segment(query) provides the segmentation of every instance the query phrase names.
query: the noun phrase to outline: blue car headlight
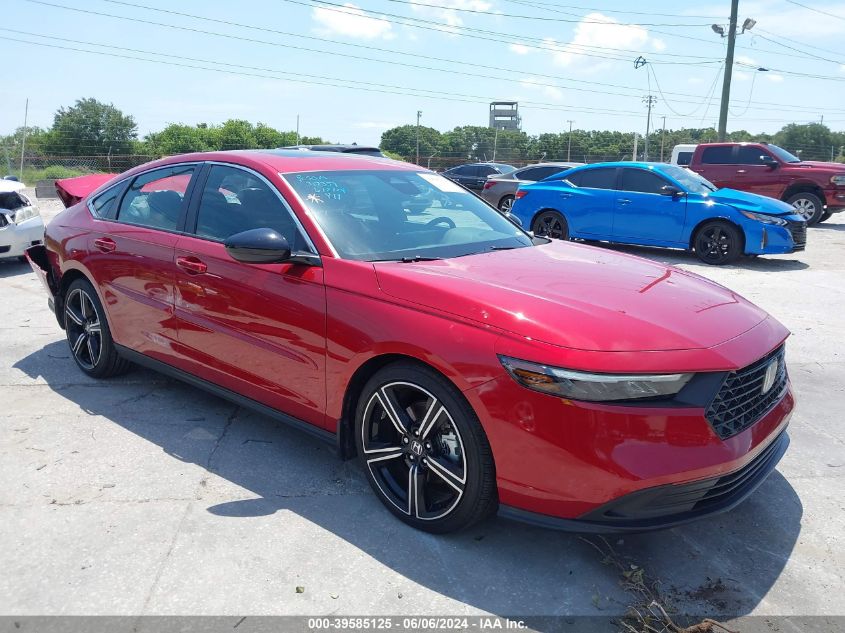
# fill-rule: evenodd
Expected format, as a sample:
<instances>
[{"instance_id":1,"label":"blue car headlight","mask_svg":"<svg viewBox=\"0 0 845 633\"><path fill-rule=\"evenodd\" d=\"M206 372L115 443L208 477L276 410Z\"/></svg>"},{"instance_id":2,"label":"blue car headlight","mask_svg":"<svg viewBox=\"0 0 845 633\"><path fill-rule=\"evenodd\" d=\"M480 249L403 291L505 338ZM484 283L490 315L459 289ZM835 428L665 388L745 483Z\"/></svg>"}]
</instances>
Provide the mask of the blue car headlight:
<instances>
[{"instance_id":1,"label":"blue car headlight","mask_svg":"<svg viewBox=\"0 0 845 633\"><path fill-rule=\"evenodd\" d=\"M780 217L761 214L741 210L740 213L747 218L766 224L781 226L785 226L789 223Z\"/></svg>"}]
</instances>

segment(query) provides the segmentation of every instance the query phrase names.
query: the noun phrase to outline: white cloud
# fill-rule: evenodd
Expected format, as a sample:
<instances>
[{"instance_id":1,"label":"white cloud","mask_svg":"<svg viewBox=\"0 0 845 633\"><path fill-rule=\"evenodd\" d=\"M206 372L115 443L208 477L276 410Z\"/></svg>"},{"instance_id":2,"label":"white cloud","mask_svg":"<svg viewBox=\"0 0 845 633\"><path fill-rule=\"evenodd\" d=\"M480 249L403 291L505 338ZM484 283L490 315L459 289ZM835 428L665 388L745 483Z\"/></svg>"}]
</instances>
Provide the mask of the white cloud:
<instances>
[{"instance_id":1,"label":"white cloud","mask_svg":"<svg viewBox=\"0 0 845 633\"><path fill-rule=\"evenodd\" d=\"M554 101L561 102L564 100L564 94L562 90L555 86L546 85L544 78L533 76L527 76L520 81L520 85L524 87L538 92L544 96Z\"/></svg>"},{"instance_id":2,"label":"white cloud","mask_svg":"<svg viewBox=\"0 0 845 633\"><path fill-rule=\"evenodd\" d=\"M784 81L784 77L778 74L767 72L765 75L766 79L770 81L775 83L779 83Z\"/></svg>"},{"instance_id":3,"label":"white cloud","mask_svg":"<svg viewBox=\"0 0 845 633\"><path fill-rule=\"evenodd\" d=\"M845 64L844 64L840 66L840 70L843 72L845 72Z\"/></svg>"},{"instance_id":4,"label":"white cloud","mask_svg":"<svg viewBox=\"0 0 845 633\"><path fill-rule=\"evenodd\" d=\"M751 78L751 74L741 71L734 71L733 75L733 79L737 81L747 81Z\"/></svg>"},{"instance_id":5,"label":"white cloud","mask_svg":"<svg viewBox=\"0 0 845 633\"><path fill-rule=\"evenodd\" d=\"M312 12L312 19L320 25L316 32L323 35L340 35L356 39L393 39L392 27L389 21L382 17L374 17L352 3L345 3L342 11L321 7L315 7Z\"/></svg>"},{"instance_id":6,"label":"white cloud","mask_svg":"<svg viewBox=\"0 0 845 633\"><path fill-rule=\"evenodd\" d=\"M508 49L519 55L525 55L532 51L530 47L518 44L511 44Z\"/></svg>"},{"instance_id":7,"label":"white cloud","mask_svg":"<svg viewBox=\"0 0 845 633\"><path fill-rule=\"evenodd\" d=\"M362 129L380 129L384 130L399 126L395 123L374 121L361 121L361 122L352 123L352 127Z\"/></svg>"},{"instance_id":8,"label":"white cloud","mask_svg":"<svg viewBox=\"0 0 845 633\"><path fill-rule=\"evenodd\" d=\"M554 61L560 66L569 66L585 55L600 54L602 48L631 49L661 51L666 50L666 43L659 39L652 38L644 27L633 24L623 24L612 18L597 12L593 12L586 15L576 27L574 37L569 43L562 45L549 38L544 41L557 49L553 56Z\"/></svg>"},{"instance_id":9,"label":"white cloud","mask_svg":"<svg viewBox=\"0 0 845 633\"><path fill-rule=\"evenodd\" d=\"M427 0L425 4L436 5L432 6L410 5L413 12L444 23L440 30L445 32L454 34L464 23L459 11L454 9L467 9L475 11L490 11L493 5L486 0Z\"/></svg>"}]
</instances>

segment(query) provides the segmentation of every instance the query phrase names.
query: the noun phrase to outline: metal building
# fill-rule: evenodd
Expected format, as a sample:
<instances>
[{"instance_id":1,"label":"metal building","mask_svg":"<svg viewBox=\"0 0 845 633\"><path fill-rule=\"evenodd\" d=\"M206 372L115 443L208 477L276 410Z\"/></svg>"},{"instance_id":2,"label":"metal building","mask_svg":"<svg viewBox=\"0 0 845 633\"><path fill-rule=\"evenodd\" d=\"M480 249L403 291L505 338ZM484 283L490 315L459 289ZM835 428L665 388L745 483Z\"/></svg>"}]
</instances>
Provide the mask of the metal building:
<instances>
[{"instance_id":1,"label":"metal building","mask_svg":"<svg viewBox=\"0 0 845 633\"><path fill-rule=\"evenodd\" d=\"M519 130L521 122L518 110L518 102L514 101L497 101L490 103L489 122L489 127L502 130Z\"/></svg>"}]
</instances>

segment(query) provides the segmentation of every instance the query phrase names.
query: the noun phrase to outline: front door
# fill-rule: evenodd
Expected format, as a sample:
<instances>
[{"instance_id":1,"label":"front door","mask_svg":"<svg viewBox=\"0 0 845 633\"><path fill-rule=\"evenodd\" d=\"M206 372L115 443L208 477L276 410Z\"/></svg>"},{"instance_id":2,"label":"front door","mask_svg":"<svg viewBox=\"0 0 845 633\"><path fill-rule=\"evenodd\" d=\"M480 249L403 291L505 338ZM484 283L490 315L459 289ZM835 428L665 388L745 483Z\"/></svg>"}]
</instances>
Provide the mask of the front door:
<instances>
[{"instance_id":1,"label":"front door","mask_svg":"<svg viewBox=\"0 0 845 633\"><path fill-rule=\"evenodd\" d=\"M686 214L686 198L663 195L663 186L675 186L659 175L649 170L637 168L622 168L619 189L616 200L613 223L613 236L615 240L643 243L676 243L681 239Z\"/></svg>"},{"instance_id":2,"label":"front door","mask_svg":"<svg viewBox=\"0 0 845 633\"><path fill-rule=\"evenodd\" d=\"M778 168L773 168L771 161L778 164L774 156L766 150L756 145L739 146L737 153L737 179L734 188L744 191L770 197L779 197L784 187L782 178L778 172Z\"/></svg>"},{"instance_id":3,"label":"front door","mask_svg":"<svg viewBox=\"0 0 845 633\"><path fill-rule=\"evenodd\" d=\"M279 193L262 175L236 166L213 164L208 167L189 218L185 236L180 237L175 247L176 275L175 313L177 318L180 350L192 366L191 371L203 378L309 423L325 427L326 301L322 267L299 264L256 265L238 262L229 256L222 242L232 234L255 228L271 228L285 236L293 249L317 253Z\"/></svg>"}]
</instances>

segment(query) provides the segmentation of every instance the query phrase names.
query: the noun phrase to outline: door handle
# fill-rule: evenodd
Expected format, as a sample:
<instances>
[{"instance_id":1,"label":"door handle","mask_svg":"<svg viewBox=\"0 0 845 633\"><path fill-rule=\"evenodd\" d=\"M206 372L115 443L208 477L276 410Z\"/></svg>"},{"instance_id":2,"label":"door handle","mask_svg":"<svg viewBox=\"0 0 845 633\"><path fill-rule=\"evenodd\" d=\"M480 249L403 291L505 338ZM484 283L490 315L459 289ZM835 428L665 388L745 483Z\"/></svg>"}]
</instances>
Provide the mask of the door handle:
<instances>
[{"instance_id":1,"label":"door handle","mask_svg":"<svg viewBox=\"0 0 845 633\"><path fill-rule=\"evenodd\" d=\"M202 274L207 272L207 265L195 257L187 257L181 256L176 258L176 265L183 270L190 274Z\"/></svg>"},{"instance_id":2,"label":"door handle","mask_svg":"<svg viewBox=\"0 0 845 633\"><path fill-rule=\"evenodd\" d=\"M739 174L743 174L746 173L746 170L744 169L741 169L737 170L738 175Z\"/></svg>"},{"instance_id":3,"label":"door handle","mask_svg":"<svg viewBox=\"0 0 845 633\"><path fill-rule=\"evenodd\" d=\"M108 238L98 238L94 240L94 244L100 251L104 253L108 253L112 252L116 250L116 243L112 239Z\"/></svg>"},{"instance_id":4,"label":"door handle","mask_svg":"<svg viewBox=\"0 0 845 633\"><path fill-rule=\"evenodd\" d=\"M626 205L631 203L631 200L629 199L618 199L618 202L623 205Z\"/></svg>"}]
</instances>

